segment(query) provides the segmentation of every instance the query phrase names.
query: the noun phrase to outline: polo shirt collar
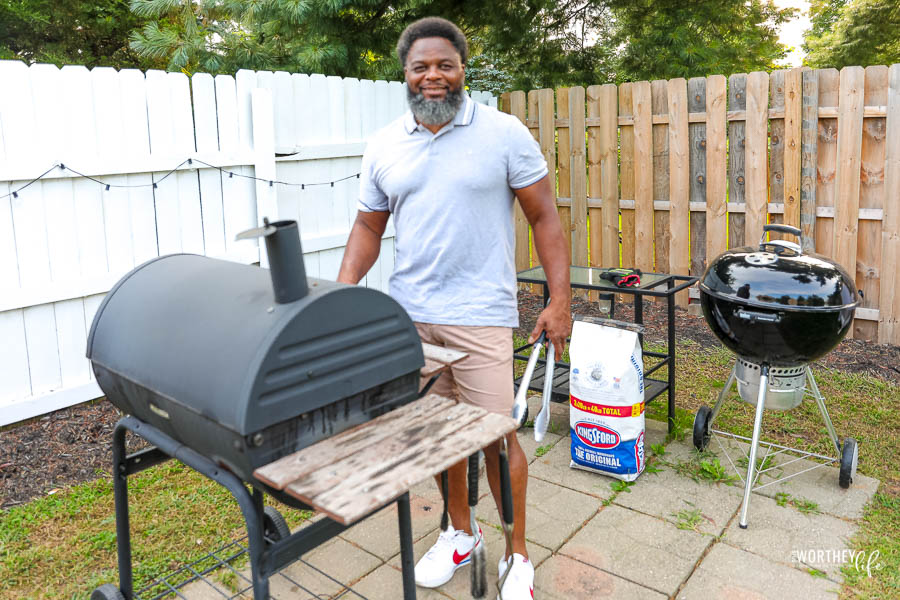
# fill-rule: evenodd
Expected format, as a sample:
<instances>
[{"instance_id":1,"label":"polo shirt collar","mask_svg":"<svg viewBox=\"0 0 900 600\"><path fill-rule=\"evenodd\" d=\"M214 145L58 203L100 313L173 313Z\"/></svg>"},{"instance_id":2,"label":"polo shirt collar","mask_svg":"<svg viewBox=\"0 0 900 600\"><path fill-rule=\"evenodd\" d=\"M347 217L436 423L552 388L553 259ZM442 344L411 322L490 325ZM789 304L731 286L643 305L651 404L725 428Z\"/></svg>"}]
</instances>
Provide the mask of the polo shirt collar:
<instances>
[{"instance_id":1,"label":"polo shirt collar","mask_svg":"<svg viewBox=\"0 0 900 600\"><path fill-rule=\"evenodd\" d=\"M463 104L460 108L451 122L453 126L466 126L472 123L476 107L476 104L464 90L463 95ZM405 114L404 119L404 126L407 133L411 134L417 130L419 124L416 121L412 111L408 109Z\"/></svg>"}]
</instances>

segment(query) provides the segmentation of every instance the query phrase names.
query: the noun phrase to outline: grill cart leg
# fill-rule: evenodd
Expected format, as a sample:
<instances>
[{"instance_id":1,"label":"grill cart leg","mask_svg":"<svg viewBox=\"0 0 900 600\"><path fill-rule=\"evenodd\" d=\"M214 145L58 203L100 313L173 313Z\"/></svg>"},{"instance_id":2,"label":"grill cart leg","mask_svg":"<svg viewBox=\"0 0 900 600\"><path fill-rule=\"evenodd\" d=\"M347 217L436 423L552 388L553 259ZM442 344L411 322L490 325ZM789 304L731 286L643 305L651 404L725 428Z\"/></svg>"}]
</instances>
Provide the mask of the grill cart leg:
<instances>
[{"instance_id":1,"label":"grill cart leg","mask_svg":"<svg viewBox=\"0 0 900 600\"><path fill-rule=\"evenodd\" d=\"M668 409L667 413L668 417L668 432L672 433L675 426L675 402L676 394L675 363L676 359L675 338L675 295L670 293L666 297L667 305L667 370L668 380L667 395ZM670 278L667 283L667 287L670 291L674 286L674 281Z\"/></svg>"},{"instance_id":2,"label":"grill cart leg","mask_svg":"<svg viewBox=\"0 0 900 600\"><path fill-rule=\"evenodd\" d=\"M132 600L134 595L133 589L128 502L127 482L128 470L126 461L125 440L125 434L128 428L120 421L115 428L113 436L113 467L114 499L116 522L117 550L119 577L119 587L126 600Z\"/></svg>"},{"instance_id":3,"label":"grill cart leg","mask_svg":"<svg viewBox=\"0 0 900 600\"><path fill-rule=\"evenodd\" d=\"M131 558L127 498L126 476L130 473L137 472L171 457L175 458L229 490L239 505L246 524L254 595L254 600L266 600L269 596L269 582L264 561L263 511L261 506L262 494L255 500L241 480L231 473L219 467L207 458L173 439L152 426L132 416L121 418L115 429L113 446L115 471L114 486L116 509L118 558L120 575L120 587L127 600L133 600ZM129 463L125 453L124 438L126 428L155 446L153 455L139 465Z\"/></svg>"},{"instance_id":4,"label":"grill cart leg","mask_svg":"<svg viewBox=\"0 0 900 600\"><path fill-rule=\"evenodd\" d=\"M806 368L806 377L825 423L828 434L835 449L837 456L841 456L842 449L835 430L826 408L823 397L819 390L812 373L811 369L808 365Z\"/></svg>"},{"instance_id":5,"label":"grill cart leg","mask_svg":"<svg viewBox=\"0 0 900 600\"><path fill-rule=\"evenodd\" d=\"M755 462L759 442L762 419L768 387L768 383L769 365L763 364L761 368L759 387L759 392L755 415L753 435L750 447L748 469L745 481L745 489L740 513L739 526L745 530L747 527L747 519L750 497L755 482L754 478L756 466Z\"/></svg>"},{"instance_id":6,"label":"grill cart leg","mask_svg":"<svg viewBox=\"0 0 900 600\"><path fill-rule=\"evenodd\" d=\"M403 587L403 596L404 600L415 600L416 596L414 572L412 532L409 495L408 491L397 499L399 529L401 552L401 564Z\"/></svg>"}]
</instances>

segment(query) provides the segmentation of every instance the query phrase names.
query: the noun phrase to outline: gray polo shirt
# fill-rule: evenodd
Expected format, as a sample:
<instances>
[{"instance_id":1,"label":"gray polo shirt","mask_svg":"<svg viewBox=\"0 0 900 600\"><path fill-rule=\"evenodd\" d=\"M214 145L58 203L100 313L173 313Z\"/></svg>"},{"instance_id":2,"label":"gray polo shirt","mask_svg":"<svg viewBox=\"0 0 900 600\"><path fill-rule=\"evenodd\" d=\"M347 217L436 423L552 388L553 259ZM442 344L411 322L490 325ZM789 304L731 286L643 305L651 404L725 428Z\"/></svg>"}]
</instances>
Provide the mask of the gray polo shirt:
<instances>
[{"instance_id":1,"label":"gray polo shirt","mask_svg":"<svg viewBox=\"0 0 900 600\"><path fill-rule=\"evenodd\" d=\"M395 267L389 282L390 293L417 322L473 326L518 326L514 256L515 240L513 225L514 190L534 184L548 173L547 165L534 138L519 119L475 102L467 97L454 119L435 134L417 123L410 111L375 134L370 140L362 160L359 207L362 212L391 211L395 226Z\"/></svg>"}]
</instances>

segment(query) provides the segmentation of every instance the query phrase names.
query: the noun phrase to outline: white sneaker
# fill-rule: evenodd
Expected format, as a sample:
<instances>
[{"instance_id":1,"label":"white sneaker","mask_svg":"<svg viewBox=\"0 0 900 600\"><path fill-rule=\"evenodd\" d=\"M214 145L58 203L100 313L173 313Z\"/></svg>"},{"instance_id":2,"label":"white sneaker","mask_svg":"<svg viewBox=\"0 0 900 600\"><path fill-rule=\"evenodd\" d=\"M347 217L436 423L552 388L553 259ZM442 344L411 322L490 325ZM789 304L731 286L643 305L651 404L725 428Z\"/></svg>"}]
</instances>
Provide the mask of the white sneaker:
<instances>
[{"instance_id":1,"label":"white sneaker","mask_svg":"<svg viewBox=\"0 0 900 600\"><path fill-rule=\"evenodd\" d=\"M510 572L504 583L501 593L496 600L532 600L534 596L533 588L534 576L534 568L531 562L525 557L520 554L516 553L513 556L513 561ZM502 578L507 568L507 564L506 560L501 558L498 568L499 577Z\"/></svg>"},{"instance_id":2,"label":"white sneaker","mask_svg":"<svg viewBox=\"0 0 900 600\"><path fill-rule=\"evenodd\" d=\"M508 559L501 557L498 562L498 578L502 578L507 569L508 563Z\"/></svg>"},{"instance_id":3,"label":"white sneaker","mask_svg":"<svg viewBox=\"0 0 900 600\"><path fill-rule=\"evenodd\" d=\"M418 562L415 567L415 581L418 586L429 588L439 587L449 581L457 569L471 562L471 554L475 546L482 541L483 537L480 528L477 537L455 529L450 525L446 531L440 533L438 540Z\"/></svg>"}]
</instances>

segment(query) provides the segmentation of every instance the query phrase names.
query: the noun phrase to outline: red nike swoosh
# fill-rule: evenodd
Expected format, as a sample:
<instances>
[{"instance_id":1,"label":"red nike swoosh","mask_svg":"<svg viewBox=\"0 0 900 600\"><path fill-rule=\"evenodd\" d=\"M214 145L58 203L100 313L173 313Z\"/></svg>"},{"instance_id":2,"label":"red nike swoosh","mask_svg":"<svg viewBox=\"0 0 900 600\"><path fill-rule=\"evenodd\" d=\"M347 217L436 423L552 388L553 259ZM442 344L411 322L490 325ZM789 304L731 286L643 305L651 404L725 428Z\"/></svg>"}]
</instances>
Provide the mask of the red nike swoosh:
<instances>
[{"instance_id":1,"label":"red nike swoosh","mask_svg":"<svg viewBox=\"0 0 900 600\"><path fill-rule=\"evenodd\" d=\"M454 550L453 559L454 564L458 564L465 560L471 553L471 551L464 554L459 554L457 550Z\"/></svg>"}]
</instances>

